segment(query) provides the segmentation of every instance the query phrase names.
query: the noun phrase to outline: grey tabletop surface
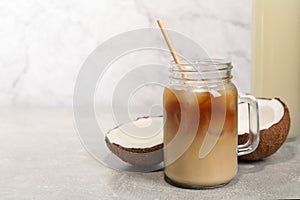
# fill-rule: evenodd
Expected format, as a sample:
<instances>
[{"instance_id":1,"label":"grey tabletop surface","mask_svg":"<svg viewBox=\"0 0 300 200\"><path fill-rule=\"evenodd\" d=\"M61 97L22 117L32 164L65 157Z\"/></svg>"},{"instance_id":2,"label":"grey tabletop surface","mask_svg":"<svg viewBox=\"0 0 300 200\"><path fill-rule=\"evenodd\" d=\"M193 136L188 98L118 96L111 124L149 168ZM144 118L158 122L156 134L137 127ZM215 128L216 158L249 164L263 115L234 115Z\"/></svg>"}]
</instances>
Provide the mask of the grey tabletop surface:
<instances>
[{"instance_id":1,"label":"grey tabletop surface","mask_svg":"<svg viewBox=\"0 0 300 200\"><path fill-rule=\"evenodd\" d=\"M239 163L238 175L225 187L207 190L192 190L176 188L164 182L162 171L146 173L122 172L107 168L90 156L82 146L75 130L72 109L61 107L28 107L1 107L0 117L0 199L90 199L219 199L269 199L300 198L300 150L299 139L285 143L276 154L263 161L251 163Z\"/></svg>"}]
</instances>

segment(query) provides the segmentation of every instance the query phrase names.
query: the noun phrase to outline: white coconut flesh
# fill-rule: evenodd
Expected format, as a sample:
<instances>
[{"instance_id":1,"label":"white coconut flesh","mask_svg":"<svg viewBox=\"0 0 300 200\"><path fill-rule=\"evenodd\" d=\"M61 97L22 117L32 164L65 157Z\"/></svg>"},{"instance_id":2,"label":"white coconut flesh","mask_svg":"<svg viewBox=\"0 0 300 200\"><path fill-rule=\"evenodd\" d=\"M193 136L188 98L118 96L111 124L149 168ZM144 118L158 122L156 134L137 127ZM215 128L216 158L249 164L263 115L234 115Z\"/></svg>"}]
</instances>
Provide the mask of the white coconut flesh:
<instances>
[{"instance_id":1,"label":"white coconut flesh","mask_svg":"<svg viewBox=\"0 0 300 200\"><path fill-rule=\"evenodd\" d=\"M117 144L125 148L149 148L163 143L163 121L162 117L150 117L146 118L140 118L134 121L127 123L121 125L116 128L111 130L107 135L107 137L110 143Z\"/></svg>"},{"instance_id":2,"label":"white coconut flesh","mask_svg":"<svg viewBox=\"0 0 300 200\"><path fill-rule=\"evenodd\" d=\"M260 130L268 129L275 124L276 124L283 118L284 112L284 107L282 103L279 100L275 99L257 99L258 103L259 113L259 120ZM238 123L238 134L241 135L247 133L249 133L248 106L246 103L242 103L238 105L238 114L239 118Z\"/></svg>"}]
</instances>

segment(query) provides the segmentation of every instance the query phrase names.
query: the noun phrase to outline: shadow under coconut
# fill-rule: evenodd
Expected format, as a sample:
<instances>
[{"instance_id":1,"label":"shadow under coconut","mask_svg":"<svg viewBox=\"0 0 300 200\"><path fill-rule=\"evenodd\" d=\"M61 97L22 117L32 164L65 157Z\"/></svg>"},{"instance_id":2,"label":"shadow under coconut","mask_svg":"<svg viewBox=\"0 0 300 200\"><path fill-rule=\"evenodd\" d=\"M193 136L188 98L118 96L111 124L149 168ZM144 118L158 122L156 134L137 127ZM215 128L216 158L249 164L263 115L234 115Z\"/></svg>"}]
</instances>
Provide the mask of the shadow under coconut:
<instances>
[{"instance_id":1,"label":"shadow under coconut","mask_svg":"<svg viewBox=\"0 0 300 200\"><path fill-rule=\"evenodd\" d=\"M277 152L269 157L266 158L261 160L253 161L239 161L239 167L237 177L238 177L244 174L249 174L257 172L264 170L266 166L274 165L279 163L283 163L289 161L295 157L296 153L296 145L297 141L293 141L289 142L285 142Z\"/></svg>"},{"instance_id":2,"label":"shadow under coconut","mask_svg":"<svg viewBox=\"0 0 300 200\"><path fill-rule=\"evenodd\" d=\"M119 158L114 154L112 153L110 153L106 155L103 160L105 164L106 167L113 169L120 172L125 172L146 173L150 173L160 171L164 170L163 169L163 164L162 162L157 164L151 165L147 165L143 166L135 165L130 164L124 161Z\"/></svg>"}]
</instances>

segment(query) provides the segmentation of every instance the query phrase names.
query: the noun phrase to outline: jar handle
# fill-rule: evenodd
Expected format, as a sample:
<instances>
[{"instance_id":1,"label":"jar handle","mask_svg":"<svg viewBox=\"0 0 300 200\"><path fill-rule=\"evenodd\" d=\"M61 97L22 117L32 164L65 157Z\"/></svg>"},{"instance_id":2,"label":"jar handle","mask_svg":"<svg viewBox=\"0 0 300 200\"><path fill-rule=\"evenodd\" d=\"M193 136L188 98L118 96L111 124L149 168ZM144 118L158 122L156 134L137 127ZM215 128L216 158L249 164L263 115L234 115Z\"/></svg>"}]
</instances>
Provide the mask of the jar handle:
<instances>
[{"instance_id":1,"label":"jar handle","mask_svg":"<svg viewBox=\"0 0 300 200\"><path fill-rule=\"evenodd\" d=\"M247 142L238 146L238 156L242 156L248 154L252 152L258 147L259 143L260 134L259 125L259 117L258 104L256 98L250 95L240 94L239 95L239 103L247 103L248 105L249 134L249 138Z\"/></svg>"}]
</instances>

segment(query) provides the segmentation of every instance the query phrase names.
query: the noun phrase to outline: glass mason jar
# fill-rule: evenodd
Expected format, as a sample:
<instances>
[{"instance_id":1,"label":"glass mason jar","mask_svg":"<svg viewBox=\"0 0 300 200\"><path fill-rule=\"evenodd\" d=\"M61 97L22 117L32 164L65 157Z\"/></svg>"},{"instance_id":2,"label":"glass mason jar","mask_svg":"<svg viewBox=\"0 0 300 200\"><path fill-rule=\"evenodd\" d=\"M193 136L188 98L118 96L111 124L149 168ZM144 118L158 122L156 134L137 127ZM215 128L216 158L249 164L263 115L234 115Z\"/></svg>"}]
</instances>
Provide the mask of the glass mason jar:
<instances>
[{"instance_id":1,"label":"glass mason jar","mask_svg":"<svg viewBox=\"0 0 300 200\"><path fill-rule=\"evenodd\" d=\"M237 174L237 156L247 154L252 152L258 147L259 139L258 110L256 99L251 96L239 96L236 87L231 81L232 75L231 76L232 63L227 61L218 59L203 59L186 63L176 64L171 62L169 74L169 85L165 88L163 97L164 117L164 142L165 180L169 183L176 186L187 188L210 188L224 185L229 182ZM242 145L237 145L238 131L238 121L237 110L238 100L248 103L249 109L250 134L249 141Z\"/></svg>"}]
</instances>

